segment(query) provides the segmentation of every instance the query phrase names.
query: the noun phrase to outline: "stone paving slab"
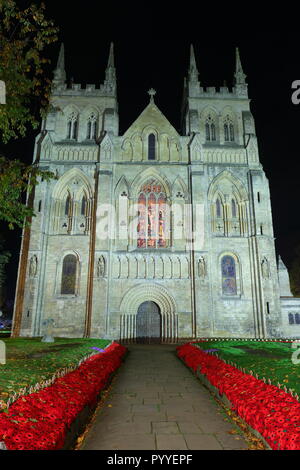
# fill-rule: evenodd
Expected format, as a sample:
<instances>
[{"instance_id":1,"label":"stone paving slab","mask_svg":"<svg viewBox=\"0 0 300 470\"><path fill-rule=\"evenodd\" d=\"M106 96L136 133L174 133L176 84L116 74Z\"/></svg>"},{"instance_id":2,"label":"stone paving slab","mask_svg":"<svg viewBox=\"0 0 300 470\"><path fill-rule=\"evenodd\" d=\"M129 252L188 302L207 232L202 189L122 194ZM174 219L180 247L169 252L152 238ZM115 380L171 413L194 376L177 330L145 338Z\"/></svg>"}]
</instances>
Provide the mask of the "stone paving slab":
<instances>
[{"instance_id":1,"label":"stone paving slab","mask_svg":"<svg viewBox=\"0 0 300 470\"><path fill-rule=\"evenodd\" d=\"M175 345L128 345L129 354L116 375L109 393L103 405L98 409L93 421L81 445L80 450L248 450L248 445L239 428L227 417L208 391L177 357ZM240 434L232 434L233 429Z\"/></svg>"}]
</instances>

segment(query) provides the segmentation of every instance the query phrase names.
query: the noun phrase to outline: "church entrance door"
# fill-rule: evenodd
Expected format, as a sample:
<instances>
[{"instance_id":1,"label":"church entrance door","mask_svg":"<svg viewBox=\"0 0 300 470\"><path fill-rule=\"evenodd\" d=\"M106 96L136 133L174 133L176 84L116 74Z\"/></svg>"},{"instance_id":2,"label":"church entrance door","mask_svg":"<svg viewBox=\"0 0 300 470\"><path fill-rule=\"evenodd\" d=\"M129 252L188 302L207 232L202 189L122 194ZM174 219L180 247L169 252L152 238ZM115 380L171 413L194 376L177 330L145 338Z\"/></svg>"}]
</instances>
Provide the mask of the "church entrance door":
<instances>
[{"instance_id":1,"label":"church entrance door","mask_svg":"<svg viewBox=\"0 0 300 470\"><path fill-rule=\"evenodd\" d=\"M147 344L152 343L161 343L161 318L160 309L158 305L154 302L150 301L146 301L141 304L138 309L136 321L136 337L137 343L143 343Z\"/></svg>"}]
</instances>

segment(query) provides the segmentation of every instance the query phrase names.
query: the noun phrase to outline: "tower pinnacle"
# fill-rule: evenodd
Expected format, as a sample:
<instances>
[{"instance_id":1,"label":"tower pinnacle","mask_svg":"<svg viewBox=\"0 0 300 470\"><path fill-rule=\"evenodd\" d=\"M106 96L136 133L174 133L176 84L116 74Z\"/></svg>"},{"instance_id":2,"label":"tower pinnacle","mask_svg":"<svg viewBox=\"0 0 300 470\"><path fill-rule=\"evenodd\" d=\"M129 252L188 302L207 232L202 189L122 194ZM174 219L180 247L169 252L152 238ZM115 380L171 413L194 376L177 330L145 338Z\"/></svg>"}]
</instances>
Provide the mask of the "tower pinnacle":
<instances>
[{"instance_id":1,"label":"tower pinnacle","mask_svg":"<svg viewBox=\"0 0 300 470\"><path fill-rule=\"evenodd\" d=\"M242 67L238 48L236 48L236 62L235 81L236 85L242 85L246 84L245 77L246 79L246 76L243 71Z\"/></svg>"},{"instance_id":2,"label":"tower pinnacle","mask_svg":"<svg viewBox=\"0 0 300 470\"><path fill-rule=\"evenodd\" d=\"M113 44L111 41L109 55L106 71L105 74L105 80L104 84L107 89L114 93L116 90L116 73L114 63L114 51Z\"/></svg>"},{"instance_id":3,"label":"tower pinnacle","mask_svg":"<svg viewBox=\"0 0 300 470\"><path fill-rule=\"evenodd\" d=\"M196 63L193 45L191 43L190 50L190 60L189 77L189 81L198 81L198 75L199 75Z\"/></svg>"},{"instance_id":4,"label":"tower pinnacle","mask_svg":"<svg viewBox=\"0 0 300 470\"><path fill-rule=\"evenodd\" d=\"M236 48L236 67L234 76L235 78L235 90L237 94L240 98L246 98L248 97L248 93L246 80L246 76L243 71L242 67L238 48Z\"/></svg>"},{"instance_id":5,"label":"tower pinnacle","mask_svg":"<svg viewBox=\"0 0 300 470\"><path fill-rule=\"evenodd\" d=\"M65 66L64 53L64 45L65 44L61 43L60 51L59 54L56 68L54 71L54 75L53 82L55 85L62 84L65 82L66 78Z\"/></svg>"},{"instance_id":6,"label":"tower pinnacle","mask_svg":"<svg viewBox=\"0 0 300 470\"><path fill-rule=\"evenodd\" d=\"M107 68L111 67L114 68L114 47L113 42L111 42L110 47L109 57L108 62Z\"/></svg>"}]
</instances>

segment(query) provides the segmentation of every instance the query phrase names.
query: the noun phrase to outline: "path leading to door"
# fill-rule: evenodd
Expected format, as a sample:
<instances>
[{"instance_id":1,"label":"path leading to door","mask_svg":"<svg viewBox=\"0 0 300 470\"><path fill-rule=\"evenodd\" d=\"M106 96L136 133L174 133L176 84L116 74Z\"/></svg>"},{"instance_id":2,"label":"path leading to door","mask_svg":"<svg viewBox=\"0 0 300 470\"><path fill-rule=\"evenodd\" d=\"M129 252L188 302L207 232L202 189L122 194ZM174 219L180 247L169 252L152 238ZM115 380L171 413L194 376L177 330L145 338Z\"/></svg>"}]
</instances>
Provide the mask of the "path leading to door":
<instances>
[{"instance_id":1,"label":"path leading to door","mask_svg":"<svg viewBox=\"0 0 300 470\"><path fill-rule=\"evenodd\" d=\"M230 433L233 429L238 429L232 422L226 421L227 417L220 406L215 402L209 392L177 357L175 345L128 345L129 353L115 378L109 394L103 406L99 409L79 450L238 450L248 449L244 436Z\"/></svg>"}]
</instances>

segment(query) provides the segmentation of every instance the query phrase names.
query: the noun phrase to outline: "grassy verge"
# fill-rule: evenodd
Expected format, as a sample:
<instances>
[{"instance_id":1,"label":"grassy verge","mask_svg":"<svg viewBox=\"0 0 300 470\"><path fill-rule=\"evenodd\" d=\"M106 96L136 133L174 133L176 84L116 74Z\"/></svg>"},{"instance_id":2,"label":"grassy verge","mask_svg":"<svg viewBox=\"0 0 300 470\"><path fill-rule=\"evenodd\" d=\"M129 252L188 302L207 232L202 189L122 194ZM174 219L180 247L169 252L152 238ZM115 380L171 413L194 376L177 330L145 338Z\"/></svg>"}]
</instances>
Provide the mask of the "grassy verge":
<instances>
[{"instance_id":1,"label":"grassy verge","mask_svg":"<svg viewBox=\"0 0 300 470\"><path fill-rule=\"evenodd\" d=\"M75 367L81 359L90 354L98 351L91 348L96 347L102 349L111 342L110 340L83 338L55 338L55 343L42 343L40 338L2 338L6 346L6 364L0 364L0 400L6 403L9 397L13 393L18 393L20 390L51 379L54 373L67 367Z\"/></svg>"},{"instance_id":2,"label":"grassy verge","mask_svg":"<svg viewBox=\"0 0 300 470\"><path fill-rule=\"evenodd\" d=\"M236 341L232 340L225 341L208 341L196 343L202 349L218 349L217 354L220 359L233 363L241 368L244 368L246 373L252 371L254 376L257 374L259 379L270 379L273 385L281 384L282 388L284 386L300 396L300 364L293 364L292 360L292 356L296 349L293 349L290 343L270 342L244 341L240 340Z\"/></svg>"}]
</instances>

